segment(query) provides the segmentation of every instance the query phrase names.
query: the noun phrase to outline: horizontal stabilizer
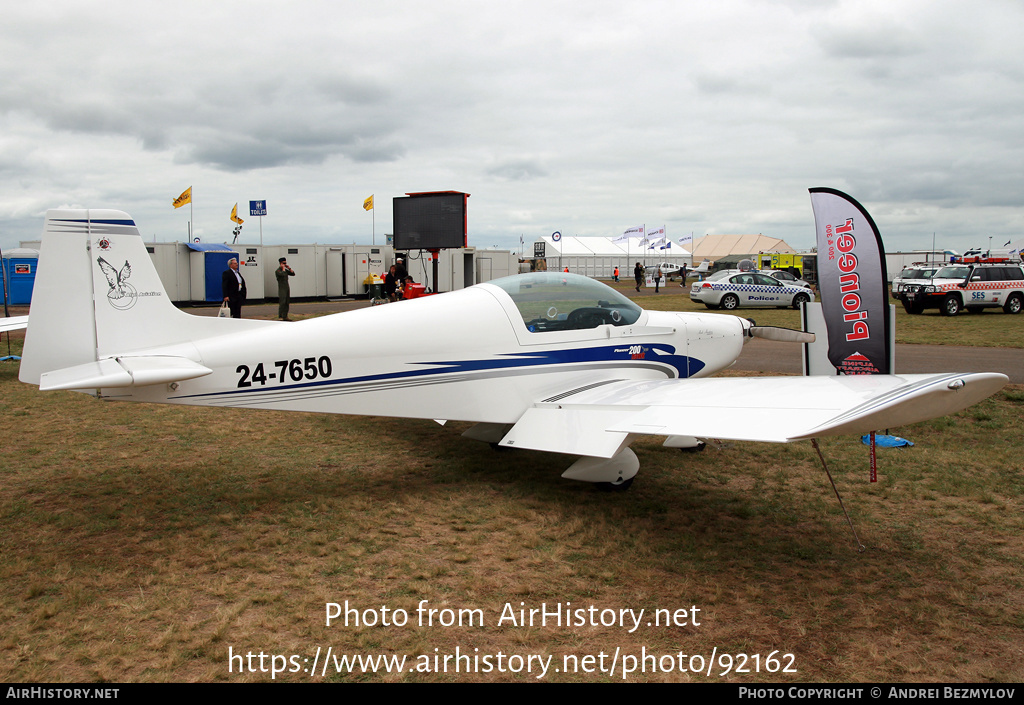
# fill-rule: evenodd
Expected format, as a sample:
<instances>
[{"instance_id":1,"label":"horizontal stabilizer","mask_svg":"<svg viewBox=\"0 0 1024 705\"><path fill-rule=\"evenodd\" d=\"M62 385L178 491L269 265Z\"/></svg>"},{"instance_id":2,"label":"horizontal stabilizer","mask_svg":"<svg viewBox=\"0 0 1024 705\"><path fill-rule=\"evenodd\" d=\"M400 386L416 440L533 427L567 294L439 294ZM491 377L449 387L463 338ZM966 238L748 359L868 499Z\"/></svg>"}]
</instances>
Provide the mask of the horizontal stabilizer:
<instances>
[{"instance_id":1,"label":"horizontal stabilizer","mask_svg":"<svg viewBox=\"0 0 1024 705\"><path fill-rule=\"evenodd\" d=\"M109 358L41 374L39 389L43 391L127 387L166 383L191 379L210 374L212 370L187 358L168 356L127 357Z\"/></svg>"},{"instance_id":2,"label":"horizontal stabilizer","mask_svg":"<svg viewBox=\"0 0 1024 705\"><path fill-rule=\"evenodd\" d=\"M17 316L13 317L8 317L0 318L0 333L23 329L27 327L28 321L28 316Z\"/></svg>"}]
</instances>

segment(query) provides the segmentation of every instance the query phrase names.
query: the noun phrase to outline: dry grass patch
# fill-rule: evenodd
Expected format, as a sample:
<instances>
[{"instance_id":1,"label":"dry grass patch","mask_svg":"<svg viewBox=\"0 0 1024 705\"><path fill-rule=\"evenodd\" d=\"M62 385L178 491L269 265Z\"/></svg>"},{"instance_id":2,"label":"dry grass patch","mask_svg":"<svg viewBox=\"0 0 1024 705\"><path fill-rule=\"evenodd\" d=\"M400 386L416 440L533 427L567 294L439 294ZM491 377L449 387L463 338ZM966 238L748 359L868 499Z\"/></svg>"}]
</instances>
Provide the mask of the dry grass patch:
<instances>
[{"instance_id":1,"label":"dry grass patch","mask_svg":"<svg viewBox=\"0 0 1024 705\"><path fill-rule=\"evenodd\" d=\"M918 443L912 449L880 451L880 483L867 484L867 449L856 439L828 439L822 446L868 551L859 554L810 445L713 444L702 454L666 450L652 437L635 443L642 470L630 492L606 493L558 477L572 459L552 454L494 450L459 437L465 425L383 419L104 403L82 395L40 392L16 382L14 367L0 368L0 591L0 673L6 681L262 681L269 673L228 673L228 650L313 657L316 650L425 657L455 652L552 656L552 669L566 656L622 653L684 654L792 652L798 674L729 673L728 681L1021 681L1024 535L1021 511L1024 389L1013 388L959 415L893 431ZM506 603L526 609L563 603L619 610L700 608L700 626L641 627L497 625ZM421 627L324 626L325 603L346 601L362 609L431 607L482 611L486 624ZM536 673L480 673L327 674L327 680L532 681ZM704 681L708 676L676 672L631 675L630 680ZM551 673L545 680L621 680L621 675ZM310 679L300 673L279 675L284 680Z\"/></svg>"}]
</instances>

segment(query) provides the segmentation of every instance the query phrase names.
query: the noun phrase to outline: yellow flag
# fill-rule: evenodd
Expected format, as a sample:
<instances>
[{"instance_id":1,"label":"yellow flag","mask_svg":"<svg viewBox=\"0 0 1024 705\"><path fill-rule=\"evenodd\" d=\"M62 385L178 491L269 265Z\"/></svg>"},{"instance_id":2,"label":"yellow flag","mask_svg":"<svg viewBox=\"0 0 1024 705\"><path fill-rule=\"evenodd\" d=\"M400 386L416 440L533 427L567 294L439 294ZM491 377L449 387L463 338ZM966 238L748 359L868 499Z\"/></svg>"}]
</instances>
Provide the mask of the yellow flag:
<instances>
[{"instance_id":1,"label":"yellow flag","mask_svg":"<svg viewBox=\"0 0 1024 705\"><path fill-rule=\"evenodd\" d=\"M363 207L365 211L373 210L374 206L374 196L372 195L363 201Z\"/></svg>"},{"instance_id":2,"label":"yellow flag","mask_svg":"<svg viewBox=\"0 0 1024 705\"><path fill-rule=\"evenodd\" d=\"M237 202L232 209L231 214L231 220L237 224L241 224L244 222L243 219L239 218L237 214Z\"/></svg>"},{"instance_id":3,"label":"yellow flag","mask_svg":"<svg viewBox=\"0 0 1024 705\"><path fill-rule=\"evenodd\" d=\"M178 208L186 204L191 203L191 191L192 187L191 186L183 192L178 198L173 201L174 208Z\"/></svg>"}]
</instances>

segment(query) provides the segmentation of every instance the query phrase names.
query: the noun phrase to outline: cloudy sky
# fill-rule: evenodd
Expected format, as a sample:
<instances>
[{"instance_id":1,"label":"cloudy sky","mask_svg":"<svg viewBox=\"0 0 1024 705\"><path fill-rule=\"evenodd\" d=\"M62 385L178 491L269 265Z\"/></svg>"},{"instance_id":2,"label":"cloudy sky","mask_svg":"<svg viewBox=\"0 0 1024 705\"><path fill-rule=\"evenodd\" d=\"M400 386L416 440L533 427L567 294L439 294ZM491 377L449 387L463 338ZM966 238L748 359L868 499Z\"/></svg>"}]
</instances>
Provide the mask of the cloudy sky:
<instances>
[{"instance_id":1,"label":"cloudy sky","mask_svg":"<svg viewBox=\"0 0 1024 705\"><path fill-rule=\"evenodd\" d=\"M873 214L889 250L942 246L957 249L1020 238L1024 229L1024 6L1018 1L719 0L713 3L531 0L320 2L47 2L6 6L0 37L0 247L39 237L46 209L61 206L122 209L132 214L146 239L185 240L189 208L173 210L171 200L192 185L195 233L208 243L231 240L230 208L237 202L244 217L251 199L267 199L264 242L368 242L391 231L391 199L408 192L450 189L469 192L470 245L515 249L557 229L568 235L616 235L633 225L666 226L669 235L762 232L806 249L814 239L808 187L828 186L849 192ZM243 240L259 241L259 219L246 217ZM377 197L374 215L360 207L370 193Z\"/></svg>"}]
</instances>

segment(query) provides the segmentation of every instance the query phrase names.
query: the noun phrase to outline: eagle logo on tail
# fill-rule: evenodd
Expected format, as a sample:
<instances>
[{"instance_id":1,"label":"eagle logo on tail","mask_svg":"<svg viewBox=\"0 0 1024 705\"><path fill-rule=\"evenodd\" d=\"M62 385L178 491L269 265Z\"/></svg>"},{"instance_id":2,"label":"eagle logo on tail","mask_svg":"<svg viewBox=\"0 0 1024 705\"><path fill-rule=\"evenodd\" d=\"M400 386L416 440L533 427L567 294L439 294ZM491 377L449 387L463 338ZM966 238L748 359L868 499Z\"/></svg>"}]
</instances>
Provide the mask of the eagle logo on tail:
<instances>
[{"instance_id":1,"label":"eagle logo on tail","mask_svg":"<svg viewBox=\"0 0 1024 705\"><path fill-rule=\"evenodd\" d=\"M131 274L131 267L127 259L121 270L117 270L100 256L97 261L110 287L107 293L107 299L114 308L120 310L126 310L135 305L137 294L135 288L127 281Z\"/></svg>"}]
</instances>

